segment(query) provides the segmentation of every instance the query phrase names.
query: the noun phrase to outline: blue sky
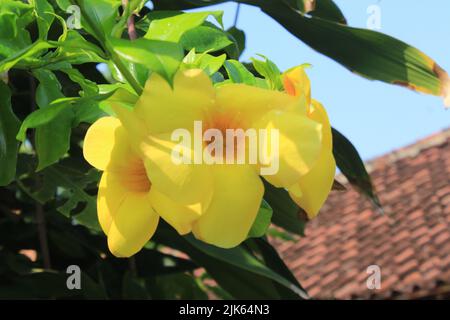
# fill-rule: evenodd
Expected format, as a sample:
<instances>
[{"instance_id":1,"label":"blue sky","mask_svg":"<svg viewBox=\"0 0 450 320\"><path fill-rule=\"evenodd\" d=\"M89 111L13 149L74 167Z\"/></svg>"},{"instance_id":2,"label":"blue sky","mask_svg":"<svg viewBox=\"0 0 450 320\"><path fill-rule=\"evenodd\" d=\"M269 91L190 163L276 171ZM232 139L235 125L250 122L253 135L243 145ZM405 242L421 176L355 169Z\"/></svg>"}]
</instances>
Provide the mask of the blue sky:
<instances>
[{"instance_id":1,"label":"blue sky","mask_svg":"<svg viewBox=\"0 0 450 320\"><path fill-rule=\"evenodd\" d=\"M364 159L370 159L411 143L433 133L450 127L450 110L445 110L441 98L419 94L406 89L374 81L367 80L353 74L332 60L314 51L297 39L257 8L242 5L237 27L246 31L247 37L246 49L241 60L246 60L259 53L266 55L283 70L304 63L309 63L314 66L308 72L312 82L313 96L326 106L333 126L346 135L355 145ZM428 0L425 5L423 1L400 0L391 1L363 0L336 0L351 26L365 28L368 17L367 9L370 5L377 4L381 7L381 31L417 47L429 55L446 70L450 70L450 51L447 43L450 38L450 0ZM213 8L224 11L224 23L226 28L233 24L236 7L236 3L227 3Z\"/></svg>"}]
</instances>

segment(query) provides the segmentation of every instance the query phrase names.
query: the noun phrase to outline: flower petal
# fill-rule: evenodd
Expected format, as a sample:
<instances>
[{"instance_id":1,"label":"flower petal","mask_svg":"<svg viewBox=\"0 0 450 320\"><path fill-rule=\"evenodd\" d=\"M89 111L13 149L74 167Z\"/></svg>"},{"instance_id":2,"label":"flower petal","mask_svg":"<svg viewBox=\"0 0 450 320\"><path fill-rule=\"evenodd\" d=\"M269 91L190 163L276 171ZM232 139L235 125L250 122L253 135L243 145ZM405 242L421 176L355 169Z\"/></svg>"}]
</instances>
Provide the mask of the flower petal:
<instances>
[{"instance_id":1,"label":"flower petal","mask_svg":"<svg viewBox=\"0 0 450 320\"><path fill-rule=\"evenodd\" d=\"M89 127L84 140L83 152L85 159L93 166L100 170L104 170L110 161L112 150L114 148L116 141L115 137L116 137L115 133L121 125L118 119L111 117L102 117Z\"/></svg>"},{"instance_id":2,"label":"flower petal","mask_svg":"<svg viewBox=\"0 0 450 320\"><path fill-rule=\"evenodd\" d=\"M332 136L330 123L325 108L318 102L313 100L309 117L322 124L322 137L323 135L322 149L317 162L310 172L300 178L298 183L289 188L290 195L296 203L306 211L310 219L314 218L317 214L330 193L333 183L336 169L336 165L332 150Z\"/></svg>"},{"instance_id":3,"label":"flower petal","mask_svg":"<svg viewBox=\"0 0 450 320\"><path fill-rule=\"evenodd\" d=\"M191 70L181 71L176 74L174 79L173 90L170 86L162 77L154 72L147 82L144 91L134 109L137 116L145 122L148 132L152 134L171 132L176 129L183 128L193 129L194 121L203 119L203 112L211 108L214 103L215 96L215 92L210 79L203 71L196 69L189 69Z\"/></svg>"},{"instance_id":4,"label":"flower petal","mask_svg":"<svg viewBox=\"0 0 450 320\"><path fill-rule=\"evenodd\" d=\"M238 245L245 240L258 212L264 191L262 182L252 167L245 165L215 165L212 170L214 181L214 195L208 210L204 213L194 225L193 230L194 235L199 239L205 242L224 248L230 248Z\"/></svg>"},{"instance_id":5,"label":"flower petal","mask_svg":"<svg viewBox=\"0 0 450 320\"><path fill-rule=\"evenodd\" d=\"M275 167L278 162L278 170L266 174L261 171L261 175L270 183L277 187L284 188L290 187L298 181L300 177L308 173L315 164L319 156L321 150L322 130L322 125L296 112L286 112L270 111L253 126L259 128L266 129L267 135L266 145L261 149L268 155L269 165L263 165L262 168ZM271 138L274 129L278 131L279 136L278 145L271 142L277 142ZM260 142L265 140L260 138Z\"/></svg>"},{"instance_id":6,"label":"flower petal","mask_svg":"<svg viewBox=\"0 0 450 320\"><path fill-rule=\"evenodd\" d=\"M299 206L305 210L309 218L312 219L317 215L320 209L326 200L331 190L333 183L335 174L336 166L334 158L331 152L323 152L320 156L314 168L309 173L302 177L300 179L298 183L289 189L290 196Z\"/></svg>"},{"instance_id":7,"label":"flower petal","mask_svg":"<svg viewBox=\"0 0 450 320\"><path fill-rule=\"evenodd\" d=\"M119 120L113 117L103 117L96 121L88 130L85 137L83 148L83 153L86 160L93 166L100 170L105 170L107 169L117 171L125 170L129 167L129 163L138 161L138 157L131 147L129 136Z\"/></svg>"},{"instance_id":8,"label":"flower petal","mask_svg":"<svg viewBox=\"0 0 450 320\"><path fill-rule=\"evenodd\" d=\"M218 108L242 121L244 127L250 124L267 112L274 109L284 110L295 107L299 112L303 111L306 114L306 107L298 98L291 96L282 92L264 89L243 84L226 84L217 88L217 100Z\"/></svg>"},{"instance_id":9,"label":"flower petal","mask_svg":"<svg viewBox=\"0 0 450 320\"><path fill-rule=\"evenodd\" d=\"M140 192L138 193L128 192L123 199L114 215L108 234L108 245L111 252L118 257L130 257L139 251L149 240L154 233L158 225L159 217L152 208L148 192Z\"/></svg>"},{"instance_id":10,"label":"flower petal","mask_svg":"<svg viewBox=\"0 0 450 320\"><path fill-rule=\"evenodd\" d=\"M322 144L326 150L332 151L332 134L330 122L326 111L322 104L316 100L312 100L312 104L308 116L309 118L321 124L322 124L322 133L323 139Z\"/></svg>"},{"instance_id":11,"label":"flower petal","mask_svg":"<svg viewBox=\"0 0 450 320\"><path fill-rule=\"evenodd\" d=\"M127 191L122 184L118 175L113 173L103 172L99 185L97 200L97 212L100 225L105 234L108 235L109 231L114 215L118 210L119 207L126 195Z\"/></svg>"},{"instance_id":12,"label":"flower petal","mask_svg":"<svg viewBox=\"0 0 450 320\"><path fill-rule=\"evenodd\" d=\"M286 91L289 95L300 97L305 97L307 106L311 105L311 86L310 81L305 71L305 66L298 66L286 71L283 75L283 81L284 87Z\"/></svg>"},{"instance_id":13,"label":"flower petal","mask_svg":"<svg viewBox=\"0 0 450 320\"><path fill-rule=\"evenodd\" d=\"M151 200L152 205L156 212L181 235L187 234L191 232L193 222L197 220L200 216L204 209L202 209L201 204L189 205L181 205L175 202L160 192L156 188L152 188L149 195Z\"/></svg>"},{"instance_id":14,"label":"flower petal","mask_svg":"<svg viewBox=\"0 0 450 320\"><path fill-rule=\"evenodd\" d=\"M182 205L201 205L202 208L206 208L209 204L212 194L212 181L210 171L211 166L191 163L192 164L177 163L174 159L172 153L176 148L178 143L171 140L170 134L161 134L157 136L149 136L141 145L141 150L145 157L144 162L147 172L148 177L157 190L178 203ZM187 148L188 152L193 152L191 148Z\"/></svg>"}]
</instances>

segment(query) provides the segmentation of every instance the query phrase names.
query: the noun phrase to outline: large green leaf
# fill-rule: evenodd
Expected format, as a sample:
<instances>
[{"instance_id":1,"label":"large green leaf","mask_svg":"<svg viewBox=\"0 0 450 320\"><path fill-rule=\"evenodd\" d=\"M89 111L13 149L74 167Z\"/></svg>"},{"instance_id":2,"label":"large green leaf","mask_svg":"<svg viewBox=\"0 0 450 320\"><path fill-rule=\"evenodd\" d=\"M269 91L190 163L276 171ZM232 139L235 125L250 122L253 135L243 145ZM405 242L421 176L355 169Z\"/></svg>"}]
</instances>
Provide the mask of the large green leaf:
<instances>
[{"instance_id":1,"label":"large green leaf","mask_svg":"<svg viewBox=\"0 0 450 320\"><path fill-rule=\"evenodd\" d=\"M279 284L292 291L293 290L300 297L307 298L306 293L296 285L279 274L270 269L252 255L242 247L238 247L231 249L224 249L209 245L203 242L197 240L192 236L186 236L185 238L189 243L191 245L205 254L218 260L231 265L271 280Z\"/></svg>"},{"instance_id":2,"label":"large green leaf","mask_svg":"<svg viewBox=\"0 0 450 320\"><path fill-rule=\"evenodd\" d=\"M18 146L18 142L15 138L20 126L20 122L11 109L11 94L8 86L0 80L0 169L0 187L9 184L15 178L16 169Z\"/></svg>"},{"instance_id":3,"label":"large green leaf","mask_svg":"<svg viewBox=\"0 0 450 320\"><path fill-rule=\"evenodd\" d=\"M300 288L306 292L298 281L289 269L281 258L276 250L266 239L261 238L259 239L254 239L253 241L256 245L258 247L259 251L267 266L293 283L299 288ZM286 290L284 287L277 285L277 289L285 296L291 295L291 298L295 299L299 297L292 294L292 292Z\"/></svg>"},{"instance_id":4,"label":"large green leaf","mask_svg":"<svg viewBox=\"0 0 450 320\"><path fill-rule=\"evenodd\" d=\"M213 5L230 1L231 0L158 0L160 1L155 1L154 6L154 10L184 10Z\"/></svg>"},{"instance_id":5,"label":"large green leaf","mask_svg":"<svg viewBox=\"0 0 450 320\"><path fill-rule=\"evenodd\" d=\"M443 96L446 104L450 105L450 81L447 73L429 57L417 49L401 41L387 35L370 30L355 28L316 17L307 17L296 11L281 1L261 0L261 8L289 31L314 49L326 55L340 63L352 71L367 78L404 86L417 91L429 94Z\"/></svg>"},{"instance_id":6,"label":"large green leaf","mask_svg":"<svg viewBox=\"0 0 450 320\"><path fill-rule=\"evenodd\" d=\"M270 206L264 199L259 210L256 218L249 232L248 237L251 238L256 238L263 237L266 233L271 223L271 220L273 212L271 207Z\"/></svg>"},{"instance_id":7,"label":"large green leaf","mask_svg":"<svg viewBox=\"0 0 450 320\"><path fill-rule=\"evenodd\" d=\"M305 220L301 218L302 209L297 206L297 205L291 198L286 190L281 188L277 188L273 186L269 183L263 180L265 188L264 198L268 203L273 210L272 223L286 230L299 235L304 235Z\"/></svg>"},{"instance_id":8,"label":"large green leaf","mask_svg":"<svg viewBox=\"0 0 450 320\"><path fill-rule=\"evenodd\" d=\"M213 246L207 244L195 239L192 235L181 237L171 228L167 224L161 223L155 236L155 241L184 252L190 256L194 262L204 267L211 276L215 279L217 283L235 298L250 299L279 299L284 297L276 290L275 283L278 283L288 289L295 292L299 295L305 297L302 290L297 291L298 287L266 266L246 249L242 246L231 249L223 249Z\"/></svg>"},{"instance_id":9,"label":"large green leaf","mask_svg":"<svg viewBox=\"0 0 450 320\"><path fill-rule=\"evenodd\" d=\"M357 150L348 139L333 127L332 131L333 137L333 152L337 166L350 183L358 189L359 191L370 199L376 207L382 210L380 202L375 192L371 179Z\"/></svg>"},{"instance_id":10,"label":"large green leaf","mask_svg":"<svg viewBox=\"0 0 450 320\"><path fill-rule=\"evenodd\" d=\"M157 73L164 77L166 80L170 81L177 70L183 58L183 49L179 44L170 42L157 40L139 39L132 41L120 39L110 39L114 50L119 56L127 61L144 65L152 71Z\"/></svg>"},{"instance_id":11,"label":"large green leaf","mask_svg":"<svg viewBox=\"0 0 450 320\"><path fill-rule=\"evenodd\" d=\"M346 24L346 20L342 12L336 4L331 0L283 0L294 8L299 10L304 13L310 14L312 16L318 17L330 20L341 23Z\"/></svg>"},{"instance_id":12,"label":"large green leaf","mask_svg":"<svg viewBox=\"0 0 450 320\"><path fill-rule=\"evenodd\" d=\"M183 273L179 273L177 274L173 274L158 276L154 279L154 281L150 287L153 299L193 299L206 300L207 296L205 292L200 288L194 276Z\"/></svg>"},{"instance_id":13,"label":"large green leaf","mask_svg":"<svg viewBox=\"0 0 450 320\"><path fill-rule=\"evenodd\" d=\"M428 56L419 50L397 39L375 31L350 27L343 24L343 16L333 2L328 0L317 0L315 11L309 12L311 17L302 13L305 9L303 0L235 0L239 2L257 6L283 26L290 32L315 50L332 58L353 72L369 79L377 80L410 88L416 91L443 97L446 105L450 106L450 80L447 72ZM220 0L161 0L156 3L155 8L159 10L172 8L178 10L201 7L224 2Z\"/></svg>"}]
</instances>

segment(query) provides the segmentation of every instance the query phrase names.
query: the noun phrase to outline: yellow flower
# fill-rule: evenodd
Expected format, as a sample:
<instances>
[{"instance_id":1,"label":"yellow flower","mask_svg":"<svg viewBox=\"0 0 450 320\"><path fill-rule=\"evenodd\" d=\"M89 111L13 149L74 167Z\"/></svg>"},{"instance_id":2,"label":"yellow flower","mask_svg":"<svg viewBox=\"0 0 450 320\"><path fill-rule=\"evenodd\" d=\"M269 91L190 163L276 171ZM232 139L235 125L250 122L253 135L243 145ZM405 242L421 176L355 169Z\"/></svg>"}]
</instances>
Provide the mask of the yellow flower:
<instances>
[{"instance_id":1,"label":"yellow flower","mask_svg":"<svg viewBox=\"0 0 450 320\"><path fill-rule=\"evenodd\" d=\"M327 198L333 184L336 168L335 160L332 151L332 136L330 123L325 109L318 101L312 100L311 102L310 82L302 66L298 66L288 71L283 76L283 81L286 92L291 95L298 96L303 96L306 98L308 107L307 116L317 122L322 124L322 148L318 160L310 172L300 178L299 181L288 189L293 200L306 211L310 219L314 218L318 213L323 204Z\"/></svg>"},{"instance_id":2,"label":"yellow flower","mask_svg":"<svg viewBox=\"0 0 450 320\"><path fill-rule=\"evenodd\" d=\"M173 88L157 74L153 74L147 82L143 93L132 110L119 105L112 106L118 118L108 117L100 119L89 129L85 139L84 154L87 161L97 168L104 171L99 187L98 208L99 221L108 238L109 249L117 256L129 256L139 251L155 231L159 216L183 235L191 232L200 240L224 248L234 247L245 240L258 212L265 191L258 171L268 163L238 164L174 163L172 156L179 143L172 140L173 130L184 129L192 133L195 121L202 121L206 129L215 128L222 132L228 129L277 129L279 133L279 155L275 155L280 166L276 174L263 176L266 180L277 187L299 189L302 193L289 190L297 197L306 194L301 183L316 165L323 152L323 116L312 112L304 97L240 84L226 84L215 88L207 75L200 70L179 71L174 78ZM195 159L195 146L186 151Z\"/></svg>"}]
</instances>

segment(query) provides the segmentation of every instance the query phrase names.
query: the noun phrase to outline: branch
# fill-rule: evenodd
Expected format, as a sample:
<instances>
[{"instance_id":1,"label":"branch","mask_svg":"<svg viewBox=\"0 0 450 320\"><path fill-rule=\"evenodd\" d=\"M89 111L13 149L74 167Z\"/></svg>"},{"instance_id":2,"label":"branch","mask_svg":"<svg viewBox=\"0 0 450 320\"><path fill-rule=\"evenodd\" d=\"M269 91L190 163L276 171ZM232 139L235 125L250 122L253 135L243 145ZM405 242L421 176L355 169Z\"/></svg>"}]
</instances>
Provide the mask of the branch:
<instances>
[{"instance_id":1,"label":"branch","mask_svg":"<svg viewBox=\"0 0 450 320\"><path fill-rule=\"evenodd\" d=\"M38 235L40 247L40 251L42 255L44 269L51 269L51 265L49 248L48 243L45 216L42 203L36 202L35 209L35 214L36 218ZM31 76L29 77L30 81L30 108L32 113L36 108L35 94L36 92L36 86L34 78ZM34 141L34 139L31 140Z\"/></svg>"}]
</instances>

